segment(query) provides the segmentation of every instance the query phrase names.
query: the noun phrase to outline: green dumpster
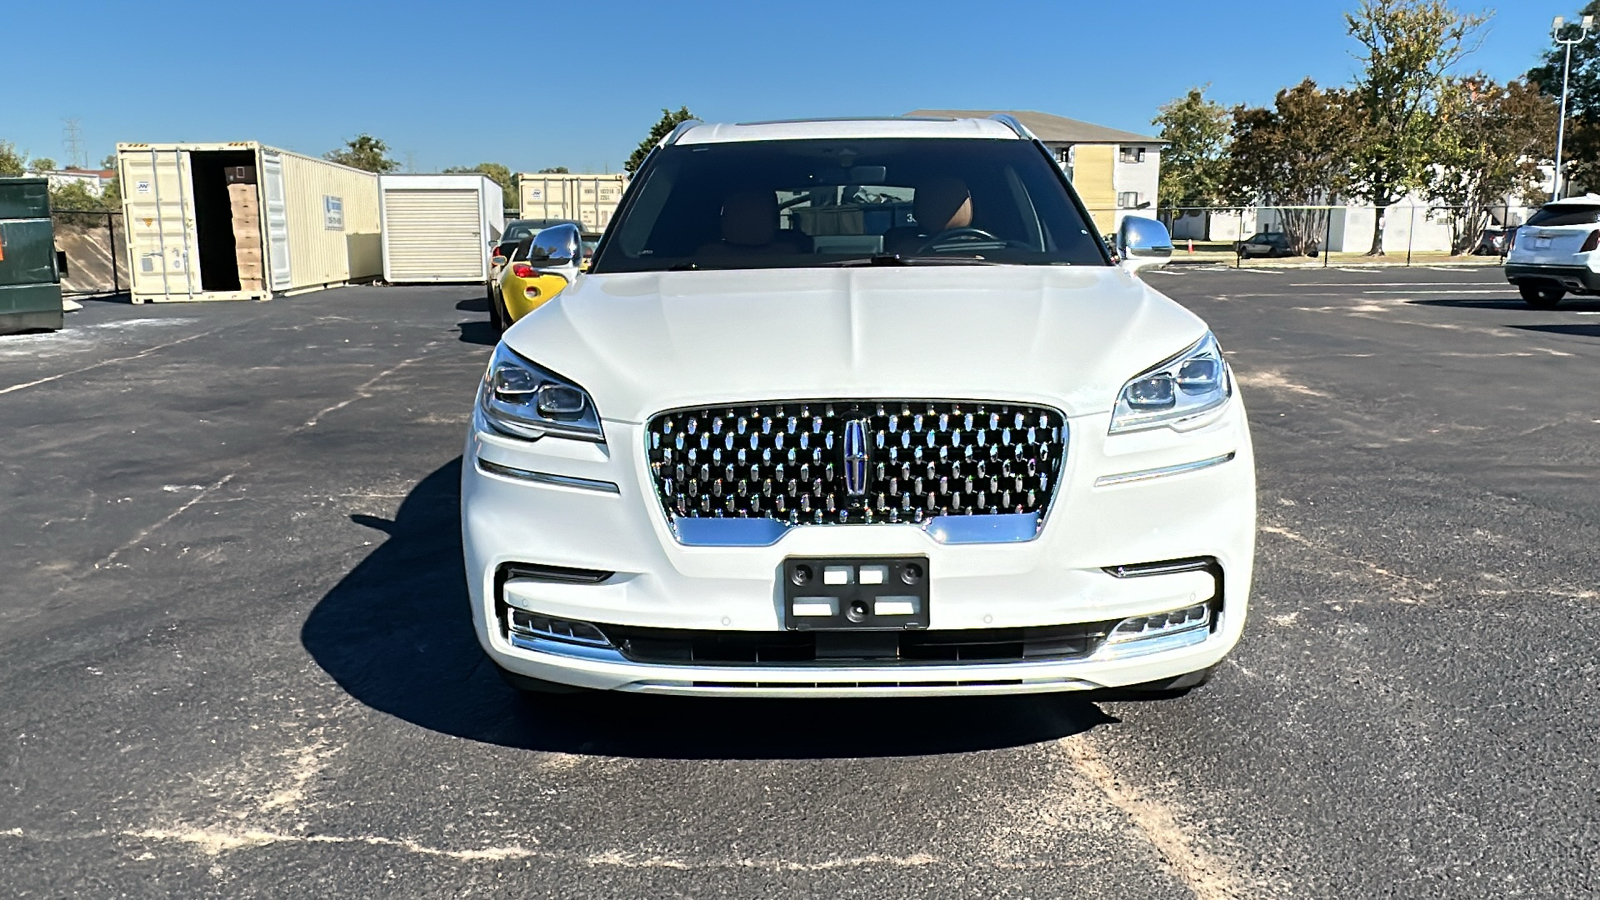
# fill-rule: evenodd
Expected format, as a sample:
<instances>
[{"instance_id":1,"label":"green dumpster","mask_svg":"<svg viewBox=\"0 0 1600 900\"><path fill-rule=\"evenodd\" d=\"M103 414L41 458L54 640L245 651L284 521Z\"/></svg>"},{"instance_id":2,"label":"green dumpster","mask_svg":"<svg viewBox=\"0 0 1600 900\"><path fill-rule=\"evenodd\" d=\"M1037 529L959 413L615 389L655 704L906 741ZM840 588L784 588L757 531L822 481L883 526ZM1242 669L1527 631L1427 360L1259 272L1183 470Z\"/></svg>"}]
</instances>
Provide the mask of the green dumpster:
<instances>
[{"instance_id":1,"label":"green dumpster","mask_svg":"<svg viewBox=\"0 0 1600 900\"><path fill-rule=\"evenodd\" d=\"M0 335L31 330L57 330L63 326L63 305L49 202L48 183L44 177L0 177Z\"/></svg>"}]
</instances>

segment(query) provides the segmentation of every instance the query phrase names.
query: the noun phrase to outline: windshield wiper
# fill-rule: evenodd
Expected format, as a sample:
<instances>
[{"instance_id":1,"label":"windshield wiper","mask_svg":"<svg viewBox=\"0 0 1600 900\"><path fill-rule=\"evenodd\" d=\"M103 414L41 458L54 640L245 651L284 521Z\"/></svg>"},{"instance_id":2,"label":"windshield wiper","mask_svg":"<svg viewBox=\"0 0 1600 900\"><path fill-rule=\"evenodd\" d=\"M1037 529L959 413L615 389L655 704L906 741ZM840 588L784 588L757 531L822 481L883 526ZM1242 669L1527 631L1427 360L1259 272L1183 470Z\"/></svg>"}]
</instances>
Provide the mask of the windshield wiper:
<instances>
[{"instance_id":1,"label":"windshield wiper","mask_svg":"<svg viewBox=\"0 0 1600 900\"><path fill-rule=\"evenodd\" d=\"M817 265L823 267L909 266L926 264L931 265L1000 265L1003 263L976 258L964 257L908 256L897 254L878 254L874 256L820 263Z\"/></svg>"}]
</instances>

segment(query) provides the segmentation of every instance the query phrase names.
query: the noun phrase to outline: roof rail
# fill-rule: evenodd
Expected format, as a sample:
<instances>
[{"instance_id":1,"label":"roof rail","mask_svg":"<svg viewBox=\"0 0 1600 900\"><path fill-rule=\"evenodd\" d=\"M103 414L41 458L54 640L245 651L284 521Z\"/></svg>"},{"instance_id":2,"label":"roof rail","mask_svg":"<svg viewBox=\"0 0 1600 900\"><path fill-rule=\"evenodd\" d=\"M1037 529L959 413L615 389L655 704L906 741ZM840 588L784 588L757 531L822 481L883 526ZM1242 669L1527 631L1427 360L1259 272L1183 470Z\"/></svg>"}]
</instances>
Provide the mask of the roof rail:
<instances>
[{"instance_id":1,"label":"roof rail","mask_svg":"<svg viewBox=\"0 0 1600 900\"><path fill-rule=\"evenodd\" d=\"M1013 115L1006 113L997 113L987 118L1003 123L1022 139L1033 141L1038 141L1037 137L1033 134Z\"/></svg>"},{"instance_id":2,"label":"roof rail","mask_svg":"<svg viewBox=\"0 0 1600 900\"><path fill-rule=\"evenodd\" d=\"M661 147L674 145L686 131L696 126L704 124L701 120L691 118L681 122L657 145Z\"/></svg>"}]
</instances>

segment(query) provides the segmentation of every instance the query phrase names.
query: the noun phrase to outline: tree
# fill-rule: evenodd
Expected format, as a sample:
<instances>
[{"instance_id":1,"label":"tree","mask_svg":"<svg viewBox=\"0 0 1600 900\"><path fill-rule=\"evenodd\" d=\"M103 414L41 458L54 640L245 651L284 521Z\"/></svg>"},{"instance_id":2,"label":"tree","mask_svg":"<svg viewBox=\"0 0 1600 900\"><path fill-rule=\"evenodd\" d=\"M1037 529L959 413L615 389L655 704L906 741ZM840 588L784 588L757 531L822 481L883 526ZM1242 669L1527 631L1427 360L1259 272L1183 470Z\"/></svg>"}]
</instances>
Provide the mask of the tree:
<instances>
[{"instance_id":1,"label":"tree","mask_svg":"<svg viewBox=\"0 0 1600 900\"><path fill-rule=\"evenodd\" d=\"M28 170L35 173L51 171L56 170L57 164L54 159L47 157L35 157L28 162Z\"/></svg>"},{"instance_id":2,"label":"tree","mask_svg":"<svg viewBox=\"0 0 1600 900\"><path fill-rule=\"evenodd\" d=\"M631 175L636 172L650 152L659 142L670 134L680 123L693 119L693 115L686 106L682 106L675 112L663 107L661 117L651 129L647 136L633 152L625 164L625 171Z\"/></svg>"},{"instance_id":3,"label":"tree","mask_svg":"<svg viewBox=\"0 0 1600 900\"><path fill-rule=\"evenodd\" d=\"M1592 39L1572 46L1568 107L1568 118L1563 149L1563 193L1570 195L1572 191L1564 189L1568 180L1581 184L1593 185L1600 181L1600 42ZM1525 77L1537 86L1542 94L1558 101L1562 90L1565 47L1552 47L1545 55L1543 64L1529 71ZM1539 152L1542 157L1553 160L1556 134L1554 122ZM1584 15L1600 15L1600 0L1592 0L1568 21L1578 20Z\"/></svg>"},{"instance_id":4,"label":"tree","mask_svg":"<svg viewBox=\"0 0 1600 900\"><path fill-rule=\"evenodd\" d=\"M1447 206L1454 254L1469 252L1482 228L1491 222L1495 207L1504 210L1513 194L1536 205L1544 199L1539 187L1542 178L1538 166L1544 141L1554 126L1558 111L1553 100L1541 95L1537 86L1525 80L1515 80L1503 86L1480 74L1450 80L1440 95L1439 113L1440 123L1435 160L1423 192L1430 202Z\"/></svg>"},{"instance_id":5,"label":"tree","mask_svg":"<svg viewBox=\"0 0 1600 900\"><path fill-rule=\"evenodd\" d=\"M1422 186L1431 163L1438 126L1437 104L1449 70L1475 48L1475 36L1488 17L1456 12L1446 0L1362 0L1356 12L1346 14L1347 33L1361 45L1356 57L1363 65L1352 89L1364 119L1363 140L1356 154L1353 193L1376 206L1376 222L1369 256L1382 255L1386 209L1409 191Z\"/></svg>"},{"instance_id":6,"label":"tree","mask_svg":"<svg viewBox=\"0 0 1600 900\"><path fill-rule=\"evenodd\" d=\"M74 180L49 190L52 209L58 211L100 211L108 208L103 194L96 194L86 184ZM100 220L103 225L104 219L103 215Z\"/></svg>"},{"instance_id":7,"label":"tree","mask_svg":"<svg viewBox=\"0 0 1600 900\"><path fill-rule=\"evenodd\" d=\"M100 198L103 206L109 210L121 210L122 196L120 184L120 174L112 177L108 183L104 185Z\"/></svg>"},{"instance_id":8,"label":"tree","mask_svg":"<svg viewBox=\"0 0 1600 900\"><path fill-rule=\"evenodd\" d=\"M568 167L562 166L557 166L555 167L549 167L538 170L539 174L570 174Z\"/></svg>"},{"instance_id":9,"label":"tree","mask_svg":"<svg viewBox=\"0 0 1600 900\"><path fill-rule=\"evenodd\" d=\"M20 176L26 174L26 152L17 150L14 144L10 141L0 140L0 177L7 176Z\"/></svg>"},{"instance_id":10,"label":"tree","mask_svg":"<svg viewBox=\"0 0 1600 900\"><path fill-rule=\"evenodd\" d=\"M1348 90L1320 88L1308 78L1299 85L1279 91L1272 108L1235 107L1224 189L1227 195L1237 200L1275 207L1291 245L1297 253L1305 253L1322 238L1328 222L1326 204L1351 185L1351 156L1360 142L1361 119L1358 104Z\"/></svg>"},{"instance_id":11,"label":"tree","mask_svg":"<svg viewBox=\"0 0 1600 900\"><path fill-rule=\"evenodd\" d=\"M488 177L493 181L507 194L515 193L515 183L513 174L508 167L500 163L490 162L483 162L470 167L452 167L444 169L446 174L463 173L473 173L482 174Z\"/></svg>"},{"instance_id":12,"label":"tree","mask_svg":"<svg viewBox=\"0 0 1600 900\"><path fill-rule=\"evenodd\" d=\"M1160 137L1169 143L1163 151L1158 204L1162 208L1207 206L1222 202L1231 122L1229 112L1219 103L1205 98L1204 93L1208 86L1191 88L1186 94L1163 105L1152 123L1160 126Z\"/></svg>"},{"instance_id":13,"label":"tree","mask_svg":"<svg viewBox=\"0 0 1600 900\"><path fill-rule=\"evenodd\" d=\"M330 161L371 172L382 174L392 172L399 168L399 163L387 157L389 149L385 142L362 132L343 147L324 154L324 158Z\"/></svg>"},{"instance_id":14,"label":"tree","mask_svg":"<svg viewBox=\"0 0 1600 900\"><path fill-rule=\"evenodd\" d=\"M114 152L107 155L101 160L100 167L104 170L113 170L117 168L118 164L118 154Z\"/></svg>"}]
</instances>

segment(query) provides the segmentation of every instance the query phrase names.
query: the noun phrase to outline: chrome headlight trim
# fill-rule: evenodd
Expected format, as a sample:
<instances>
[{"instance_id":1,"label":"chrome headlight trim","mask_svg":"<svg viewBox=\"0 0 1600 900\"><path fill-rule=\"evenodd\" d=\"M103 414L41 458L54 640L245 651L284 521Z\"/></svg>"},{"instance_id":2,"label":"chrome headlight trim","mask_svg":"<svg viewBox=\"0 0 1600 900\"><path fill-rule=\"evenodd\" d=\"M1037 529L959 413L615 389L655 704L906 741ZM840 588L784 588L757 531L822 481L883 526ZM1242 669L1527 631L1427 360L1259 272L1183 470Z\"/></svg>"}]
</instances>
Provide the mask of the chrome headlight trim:
<instances>
[{"instance_id":1,"label":"chrome headlight trim","mask_svg":"<svg viewBox=\"0 0 1600 900\"><path fill-rule=\"evenodd\" d=\"M1119 391L1108 432L1115 434L1160 427L1180 427L1199 419L1224 406L1233 396L1233 379L1214 334L1207 332L1201 339L1182 352L1134 376Z\"/></svg>"},{"instance_id":2,"label":"chrome headlight trim","mask_svg":"<svg viewBox=\"0 0 1600 900\"><path fill-rule=\"evenodd\" d=\"M597 407L586 391L575 383L520 356L501 343L496 347L479 388L478 405L486 423L497 432L513 438L536 440L550 436L606 443Z\"/></svg>"}]
</instances>

